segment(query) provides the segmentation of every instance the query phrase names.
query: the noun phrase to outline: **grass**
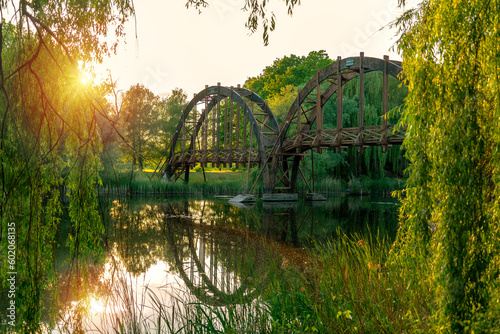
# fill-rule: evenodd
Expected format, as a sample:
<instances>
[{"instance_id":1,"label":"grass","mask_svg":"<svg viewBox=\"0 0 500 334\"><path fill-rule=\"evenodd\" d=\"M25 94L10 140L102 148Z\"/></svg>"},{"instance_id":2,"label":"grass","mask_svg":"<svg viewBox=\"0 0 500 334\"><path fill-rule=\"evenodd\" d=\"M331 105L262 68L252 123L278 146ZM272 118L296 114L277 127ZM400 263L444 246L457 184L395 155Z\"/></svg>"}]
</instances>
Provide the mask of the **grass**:
<instances>
[{"instance_id":1,"label":"grass","mask_svg":"<svg viewBox=\"0 0 500 334\"><path fill-rule=\"evenodd\" d=\"M210 195L219 194L233 195L246 192L246 171L221 170L215 168L209 169L204 172L190 171L189 183L185 184L181 179L173 183L154 174L152 170L146 169L142 171L135 171L132 175L130 170L118 170L113 178L103 178L104 184L101 190L102 194L186 194ZM347 181L331 178L320 179L315 182L315 192L327 194L337 194L347 191L354 195L366 195L370 194L389 195L392 191L403 189L405 179L387 178L380 179L358 178L352 178ZM255 168L251 170L248 186L250 189L259 173L259 169ZM303 180L299 179L296 190L300 193L310 192ZM258 181L253 193L263 193L262 182ZM313 183L309 181L311 188Z\"/></svg>"},{"instance_id":2,"label":"grass","mask_svg":"<svg viewBox=\"0 0 500 334\"><path fill-rule=\"evenodd\" d=\"M235 194L240 193L245 190L246 173L242 172L205 172L206 183L202 172L190 172L190 182L186 184L180 180L174 184L164 178L160 178L152 172L137 171L132 176L130 171L121 171L117 173L117 178L105 183L101 189L101 194L199 194L203 195L222 194Z\"/></svg>"},{"instance_id":3,"label":"grass","mask_svg":"<svg viewBox=\"0 0 500 334\"><path fill-rule=\"evenodd\" d=\"M126 284L127 278L117 278L109 295L114 302L123 305L124 313L117 317L112 317L105 323L112 326L111 333L343 333L425 333L429 331L428 322L435 310L431 290L424 275L420 276L415 270L407 271L411 264L394 261L388 263L387 259L390 245L387 241L375 238L371 240L339 235L336 239L311 251L308 257L289 262L275 260L272 247L267 249L269 255L265 275L258 275L252 278L250 288L260 292L260 296L250 303L231 299L223 306L216 306L193 299L189 299L181 292L174 302L165 300L146 285L139 294ZM100 328L101 333L108 332Z\"/></svg>"}]
</instances>

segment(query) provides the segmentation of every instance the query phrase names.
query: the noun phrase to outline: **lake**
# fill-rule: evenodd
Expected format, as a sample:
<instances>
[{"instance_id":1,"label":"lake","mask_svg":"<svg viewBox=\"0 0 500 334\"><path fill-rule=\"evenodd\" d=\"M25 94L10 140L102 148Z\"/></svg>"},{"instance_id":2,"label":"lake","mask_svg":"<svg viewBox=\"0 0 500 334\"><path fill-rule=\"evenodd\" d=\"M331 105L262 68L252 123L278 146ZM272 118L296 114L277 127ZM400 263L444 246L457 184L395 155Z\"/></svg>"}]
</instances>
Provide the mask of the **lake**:
<instances>
[{"instance_id":1,"label":"lake","mask_svg":"<svg viewBox=\"0 0 500 334\"><path fill-rule=\"evenodd\" d=\"M226 197L200 198L163 198L159 197L111 198L100 199L100 210L105 229L102 249L86 262L70 260L68 247L59 247L56 253L57 296L59 300L55 333L78 332L134 331L134 326L140 327L142 332L156 331L159 326L165 332L172 332L189 325L184 319L195 316L186 305L199 305L197 311L203 312L205 306L224 308L229 304L236 303L242 308L253 307L262 297L264 283L272 268L283 269L294 266L300 271L306 271L315 251L327 242L335 244L335 238L340 232L361 240L378 237L393 240L396 234L399 202L391 198L383 197L333 196L324 202L266 203L259 201L251 205L231 205ZM63 223L59 236L59 244L64 246L68 231Z\"/></svg>"}]
</instances>

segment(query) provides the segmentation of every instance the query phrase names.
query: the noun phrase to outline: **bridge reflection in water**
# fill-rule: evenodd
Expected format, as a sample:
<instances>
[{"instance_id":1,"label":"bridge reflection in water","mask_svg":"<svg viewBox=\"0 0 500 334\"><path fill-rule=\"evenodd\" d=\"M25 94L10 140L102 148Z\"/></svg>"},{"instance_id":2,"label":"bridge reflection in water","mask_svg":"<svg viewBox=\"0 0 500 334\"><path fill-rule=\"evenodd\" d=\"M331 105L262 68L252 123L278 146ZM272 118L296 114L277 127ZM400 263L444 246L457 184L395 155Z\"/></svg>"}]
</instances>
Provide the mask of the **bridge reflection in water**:
<instances>
[{"instance_id":1,"label":"bridge reflection in water","mask_svg":"<svg viewBox=\"0 0 500 334\"><path fill-rule=\"evenodd\" d=\"M284 206L259 203L249 207L237 207L229 204L224 200L187 200L171 201L148 199L136 201L113 200L105 205L106 240L105 244L106 258L103 264L95 266L91 274L93 283L84 294L70 293L78 288L63 276L61 290L66 303L61 311L63 315L61 323L76 324L69 319L79 313L71 306L78 302L75 298L87 298L92 313L86 321L81 321L84 316L80 313L80 324L85 330L98 329L105 331L122 326L140 325L144 330L151 330L160 324L164 328L172 326L178 329L186 325L186 314L189 303L204 307L208 305L224 310L227 304L238 304L242 308L249 310L265 297L265 291L269 291L268 275L274 275L290 265L306 271L310 255L303 249L312 244L311 235L321 243L338 229L346 233L378 233L393 238L395 231L397 215L395 202L389 199L377 200L337 197L320 206L309 206L301 202Z\"/></svg>"}]
</instances>

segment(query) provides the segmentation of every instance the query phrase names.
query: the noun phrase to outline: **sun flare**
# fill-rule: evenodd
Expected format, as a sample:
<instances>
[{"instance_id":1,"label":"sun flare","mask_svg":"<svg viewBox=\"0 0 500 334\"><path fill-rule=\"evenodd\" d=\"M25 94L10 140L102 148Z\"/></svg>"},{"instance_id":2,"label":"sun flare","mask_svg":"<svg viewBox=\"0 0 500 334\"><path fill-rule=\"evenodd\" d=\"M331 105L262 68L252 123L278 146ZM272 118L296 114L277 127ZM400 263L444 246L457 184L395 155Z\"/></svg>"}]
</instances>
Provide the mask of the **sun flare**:
<instances>
[{"instance_id":1,"label":"sun flare","mask_svg":"<svg viewBox=\"0 0 500 334\"><path fill-rule=\"evenodd\" d=\"M104 308L104 306L102 302L98 299L92 298L90 302L90 309L92 314L94 315L102 312Z\"/></svg>"},{"instance_id":2,"label":"sun flare","mask_svg":"<svg viewBox=\"0 0 500 334\"><path fill-rule=\"evenodd\" d=\"M84 85L86 86L87 85L91 83L92 81L92 80L89 76L84 74L85 73L82 73L80 78L80 82Z\"/></svg>"}]
</instances>

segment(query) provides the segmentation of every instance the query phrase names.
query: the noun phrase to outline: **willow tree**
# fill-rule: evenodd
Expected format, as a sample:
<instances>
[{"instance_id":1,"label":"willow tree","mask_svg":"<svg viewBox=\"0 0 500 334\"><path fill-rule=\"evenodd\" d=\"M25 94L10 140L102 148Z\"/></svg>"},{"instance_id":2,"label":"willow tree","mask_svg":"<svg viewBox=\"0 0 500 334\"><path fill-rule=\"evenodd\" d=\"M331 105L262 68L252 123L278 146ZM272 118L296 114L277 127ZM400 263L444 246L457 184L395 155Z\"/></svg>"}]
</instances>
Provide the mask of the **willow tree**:
<instances>
[{"instance_id":1,"label":"willow tree","mask_svg":"<svg viewBox=\"0 0 500 334\"><path fill-rule=\"evenodd\" d=\"M124 23L133 15L133 0L53 0L0 1L0 237L1 289L7 284L6 275L10 272L16 272L16 327L13 331L31 333L42 331L43 291L55 283L53 254L58 227L63 215L63 202L69 199L68 210L71 228L67 243L73 260L83 261L99 253L103 226L97 210L97 195L96 188L100 181L98 172L100 168L99 154L102 144L97 119L107 119L103 97L93 89L82 85L79 68L92 61L97 62L116 48L117 42L106 43L104 37L112 33L118 38L123 36ZM246 6L250 11L249 28L255 27L260 20L266 24L265 12L258 1L246 1ZM187 1L195 6L206 5L204 1ZM8 253L9 246L15 245L15 257ZM78 332L79 323L69 326ZM110 126L115 127L114 121L108 119ZM10 319L0 318L1 323ZM79 286L80 280L73 285Z\"/></svg>"},{"instance_id":2,"label":"willow tree","mask_svg":"<svg viewBox=\"0 0 500 334\"><path fill-rule=\"evenodd\" d=\"M396 22L402 34L398 46L404 60L403 64L405 76L409 89L403 123L408 127L404 144L410 164L406 193L401 211L400 247L399 256L417 260L426 268L438 308L432 332L485 332L499 328L499 242L500 131L498 127L500 114L500 0L426 0L407 12ZM407 1L400 0L400 6Z\"/></svg>"},{"instance_id":3,"label":"willow tree","mask_svg":"<svg viewBox=\"0 0 500 334\"><path fill-rule=\"evenodd\" d=\"M134 12L130 1L22 1L18 3L2 1L0 5L1 18L8 17L10 21L3 20L0 24L0 194L1 278L4 286L8 272L16 272L16 332L41 332L41 317L44 312L43 291L54 283L53 260L56 232L62 216L63 202L69 199L68 212L72 227L67 246L77 261L95 253L100 247L100 236L103 228L97 210L96 186L99 182L98 172L100 165L98 153L101 145L96 127L96 117L103 101L81 82L79 65L92 59L100 59L115 46L101 41L111 26L116 28L116 35L120 36L124 22ZM15 239L15 258L6 251Z\"/></svg>"}]
</instances>

